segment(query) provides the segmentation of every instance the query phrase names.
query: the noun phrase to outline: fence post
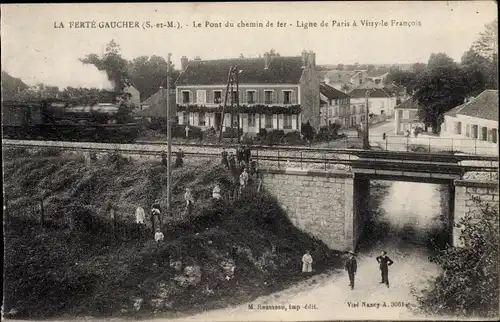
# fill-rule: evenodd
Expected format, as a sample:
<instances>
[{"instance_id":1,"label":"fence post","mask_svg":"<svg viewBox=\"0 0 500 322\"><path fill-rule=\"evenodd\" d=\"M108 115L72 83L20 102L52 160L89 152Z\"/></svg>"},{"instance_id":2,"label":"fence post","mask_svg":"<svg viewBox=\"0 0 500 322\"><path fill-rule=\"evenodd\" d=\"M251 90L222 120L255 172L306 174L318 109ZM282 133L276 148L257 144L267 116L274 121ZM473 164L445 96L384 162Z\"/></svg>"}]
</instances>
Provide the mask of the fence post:
<instances>
[{"instance_id":1,"label":"fence post","mask_svg":"<svg viewBox=\"0 0 500 322\"><path fill-rule=\"evenodd\" d=\"M428 151L430 154L431 150L431 137L427 138L429 139Z\"/></svg>"},{"instance_id":2,"label":"fence post","mask_svg":"<svg viewBox=\"0 0 500 322\"><path fill-rule=\"evenodd\" d=\"M454 145L453 142L454 144L454 140L452 137L451 140L451 152L455 151L454 150Z\"/></svg>"},{"instance_id":3,"label":"fence post","mask_svg":"<svg viewBox=\"0 0 500 322\"><path fill-rule=\"evenodd\" d=\"M386 142L385 147L386 152L388 149L388 138L386 135L386 137L385 144Z\"/></svg>"},{"instance_id":4,"label":"fence post","mask_svg":"<svg viewBox=\"0 0 500 322\"><path fill-rule=\"evenodd\" d=\"M474 140L475 144L475 147L474 152L475 150L474 154L477 155L477 139Z\"/></svg>"},{"instance_id":5,"label":"fence post","mask_svg":"<svg viewBox=\"0 0 500 322\"><path fill-rule=\"evenodd\" d=\"M259 151L257 148L256 154L257 162L257 166L261 166L259 164Z\"/></svg>"},{"instance_id":6,"label":"fence post","mask_svg":"<svg viewBox=\"0 0 500 322\"><path fill-rule=\"evenodd\" d=\"M326 153L324 154L325 164L325 172L327 169L327 162Z\"/></svg>"},{"instance_id":7,"label":"fence post","mask_svg":"<svg viewBox=\"0 0 500 322\"><path fill-rule=\"evenodd\" d=\"M278 168L280 168L280 152L278 149Z\"/></svg>"},{"instance_id":8,"label":"fence post","mask_svg":"<svg viewBox=\"0 0 500 322\"><path fill-rule=\"evenodd\" d=\"M409 150L409 136L407 136L406 139L406 152L410 151Z\"/></svg>"},{"instance_id":9,"label":"fence post","mask_svg":"<svg viewBox=\"0 0 500 322\"><path fill-rule=\"evenodd\" d=\"M301 150L300 155L300 162L301 170L303 166L302 165L303 152Z\"/></svg>"}]
</instances>

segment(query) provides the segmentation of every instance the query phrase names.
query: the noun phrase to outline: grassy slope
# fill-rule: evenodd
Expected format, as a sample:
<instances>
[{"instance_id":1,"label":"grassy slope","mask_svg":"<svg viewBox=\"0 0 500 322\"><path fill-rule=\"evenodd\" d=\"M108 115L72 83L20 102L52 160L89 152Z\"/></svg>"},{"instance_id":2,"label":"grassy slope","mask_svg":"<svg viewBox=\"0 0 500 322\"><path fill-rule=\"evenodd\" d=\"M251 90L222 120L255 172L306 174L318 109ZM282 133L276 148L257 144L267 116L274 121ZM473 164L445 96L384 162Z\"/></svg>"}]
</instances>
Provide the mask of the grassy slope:
<instances>
[{"instance_id":1,"label":"grassy slope","mask_svg":"<svg viewBox=\"0 0 500 322\"><path fill-rule=\"evenodd\" d=\"M110 158L98 161L91 166L76 157L63 157L56 154L29 155L21 151L8 152L4 154L4 182L8 208L5 217L5 313L14 308L18 316L40 317L68 315L150 315L157 310L161 312L189 312L235 304L284 287L300 279L301 257L306 249L311 249L318 271L339 264L337 253L293 227L275 200L266 194L248 196L222 208L222 216L217 216L210 208L211 189L216 178L229 185L232 176L214 162L187 160L186 167L173 171L174 216L169 221L170 228L163 243L154 242L149 234L144 238L138 238L133 225L135 207L141 205L147 210L156 197L165 202L165 168L158 162L142 163ZM174 277L180 275L170 265L170 260L180 260L183 265L201 266L202 280L194 286L184 287L175 282ZM182 192L186 186L192 187L196 201L195 213L189 218L184 218ZM118 230L116 238L111 233L104 211L109 200L117 206ZM236 265L235 279L227 282L220 263L229 259L234 260ZM45 207L46 223L42 229L37 221L37 201L43 193L46 197ZM162 297L168 306L154 310L151 300ZM139 312L133 312L133 301L140 297L144 302Z\"/></svg>"}]
</instances>

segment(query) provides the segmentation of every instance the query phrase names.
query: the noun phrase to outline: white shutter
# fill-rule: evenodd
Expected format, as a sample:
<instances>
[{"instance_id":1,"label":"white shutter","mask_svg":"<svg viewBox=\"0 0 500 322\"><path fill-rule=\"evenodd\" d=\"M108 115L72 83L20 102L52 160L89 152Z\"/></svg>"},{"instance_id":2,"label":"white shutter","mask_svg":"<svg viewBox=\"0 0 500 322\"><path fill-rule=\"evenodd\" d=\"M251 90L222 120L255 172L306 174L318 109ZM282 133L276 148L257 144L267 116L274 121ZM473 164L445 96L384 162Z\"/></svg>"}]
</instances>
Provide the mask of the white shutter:
<instances>
[{"instance_id":1,"label":"white shutter","mask_svg":"<svg viewBox=\"0 0 500 322\"><path fill-rule=\"evenodd\" d=\"M272 104L276 104L277 102L277 93L276 91L272 91Z\"/></svg>"},{"instance_id":2,"label":"white shutter","mask_svg":"<svg viewBox=\"0 0 500 322\"><path fill-rule=\"evenodd\" d=\"M196 100L197 104L206 104L206 90L197 90L196 93Z\"/></svg>"},{"instance_id":3,"label":"white shutter","mask_svg":"<svg viewBox=\"0 0 500 322\"><path fill-rule=\"evenodd\" d=\"M193 99L193 95L192 91L189 91L189 102L187 103L191 104L195 101Z\"/></svg>"},{"instance_id":4,"label":"white shutter","mask_svg":"<svg viewBox=\"0 0 500 322\"><path fill-rule=\"evenodd\" d=\"M291 104L297 104L297 95L296 91L292 90L290 96L291 94Z\"/></svg>"}]
</instances>

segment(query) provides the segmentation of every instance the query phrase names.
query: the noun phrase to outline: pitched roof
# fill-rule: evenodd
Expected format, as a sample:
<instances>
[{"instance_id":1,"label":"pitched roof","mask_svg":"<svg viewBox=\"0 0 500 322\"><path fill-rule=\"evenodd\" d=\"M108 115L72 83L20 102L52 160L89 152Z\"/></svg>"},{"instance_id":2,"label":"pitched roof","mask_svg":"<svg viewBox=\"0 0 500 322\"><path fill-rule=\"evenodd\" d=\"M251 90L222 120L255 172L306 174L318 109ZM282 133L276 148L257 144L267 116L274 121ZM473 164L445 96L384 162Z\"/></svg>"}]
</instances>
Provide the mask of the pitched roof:
<instances>
[{"instance_id":1,"label":"pitched roof","mask_svg":"<svg viewBox=\"0 0 500 322\"><path fill-rule=\"evenodd\" d=\"M367 71L367 76L370 77L380 77L388 73L389 73L389 69L385 68L380 68L378 69L369 71L368 73Z\"/></svg>"},{"instance_id":2,"label":"pitched roof","mask_svg":"<svg viewBox=\"0 0 500 322\"><path fill-rule=\"evenodd\" d=\"M147 117L166 117L166 107L162 98L162 94L160 90L154 94L142 103L140 105L149 105L149 107L135 113L136 116ZM172 115L175 115L176 107L176 99L175 90L170 90L169 100Z\"/></svg>"},{"instance_id":3,"label":"pitched roof","mask_svg":"<svg viewBox=\"0 0 500 322\"><path fill-rule=\"evenodd\" d=\"M478 118L491 120L498 121L499 106L498 95L498 90L486 90L468 102L458 106L447 112L445 115L456 116L456 114L464 115Z\"/></svg>"},{"instance_id":4,"label":"pitched roof","mask_svg":"<svg viewBox=\"0 0 500 322\"><path fill-rule=\"evenodd\" d=\"M352 71L331 70L324 76L329 79L329 83L339 83L348 84L351 82L351 78L357 73Z\"/></svg>"},{"instance_id":5,"label":"pitched roof","mask_svg":"<svg viewBox=\"0 0 500 322\"><path fill-rule=\"evenodd\" d=\"M279 56L275 56L270 59L269 67L265 69L265 62L264 58L244 58L211 60L197 60L189 61L187 68L179 76L175 85L203 85L226 84L229 70L232 66L237 65L242 72L238 75L240 83L251 84L298 84L303 72L301 56L287 57Z\"/></svg>"},{"instance_id":6,"label":"pitched roof","mask_svg":"<svg viewBox=\"0 0 500 322\"><path fill-rule=\"evenodd\" d=\"M394 107L396 109L419 109L419 105L418 103L414 101L411 98Z\"/></svg>"},{"instance_id":7,"label":"pitched roof","mask_svg":"<svg viewBox=\"0 0 500 322\"><path fill-rule=\"evenodd\" d=\"M321 70L319 71L317 71L318 77L321 81L324 80L325 76L327 75L329 71Z\"/></svg>"},{"instance_id":8,"label":"pitched roof","mask_svg":"<svg viewBox=\"0 0 500 322\"><path fill-rule=\"evenodd\" d=\"M384 88L371 89L361 88L357 88L352 90L352 91L348 93L351 97L352 98L362 98L366 97L366 92L370 91L369 92L369 97L372 98L386 98L391 97L390 92L388 91Z\"/></svg>"},{"instance_id":9,"label":"pitched roof","mask_svg":"<svg viewBox=\"0 0 500 322\"><path fill-rule=\"evenodd\" d=\"M341 91L338 90L332 87L325 84L320 84L320 93L322 94L329 99L349 98L350 96Z\"/></svg>"}]
</instances>

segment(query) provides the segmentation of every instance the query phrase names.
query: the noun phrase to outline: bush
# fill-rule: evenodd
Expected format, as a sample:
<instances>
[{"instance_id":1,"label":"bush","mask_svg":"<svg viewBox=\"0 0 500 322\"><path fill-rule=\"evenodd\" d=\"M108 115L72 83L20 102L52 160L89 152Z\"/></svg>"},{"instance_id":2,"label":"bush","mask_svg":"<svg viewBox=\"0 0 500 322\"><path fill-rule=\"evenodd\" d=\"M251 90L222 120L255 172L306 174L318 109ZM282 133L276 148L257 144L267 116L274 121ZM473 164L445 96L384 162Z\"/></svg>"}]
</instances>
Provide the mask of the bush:
<instances>
[{"instance_id":1,"label":"bush","mask_svg":"<svg viewBox=\"0 0 500 322\"><path fill-rule=\"evenodd\" d=\"M419 304L419 308L424 314L465 316L496 317L498 313L499 296L498 292L499 282L498 278L499 242L498 210L484 207L479 217L468 214L455 226L462 228L462 234L460 238L464 247L448 247L430 259L444 270L430 289L424 290L423 294L417 294L413 291L414 296ZM481 201L477 199L476 203L480 205Z\"/></svg>"}]
</instances>

